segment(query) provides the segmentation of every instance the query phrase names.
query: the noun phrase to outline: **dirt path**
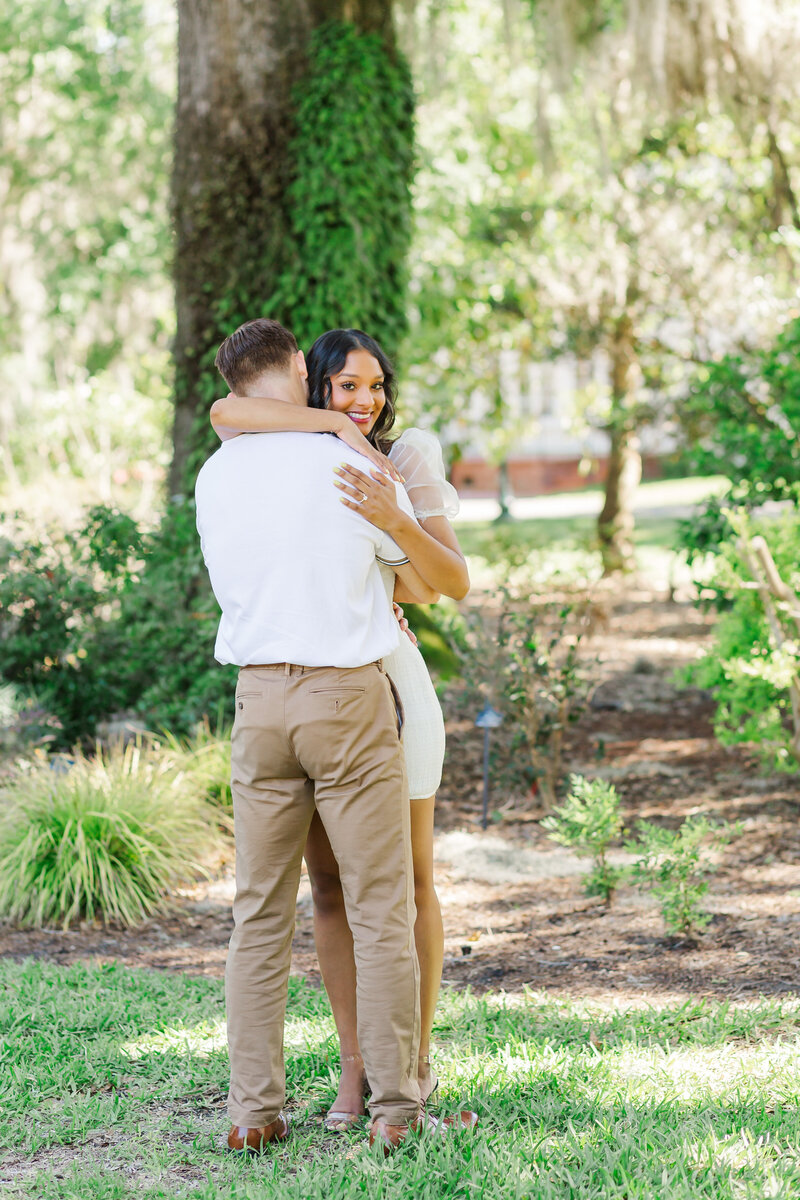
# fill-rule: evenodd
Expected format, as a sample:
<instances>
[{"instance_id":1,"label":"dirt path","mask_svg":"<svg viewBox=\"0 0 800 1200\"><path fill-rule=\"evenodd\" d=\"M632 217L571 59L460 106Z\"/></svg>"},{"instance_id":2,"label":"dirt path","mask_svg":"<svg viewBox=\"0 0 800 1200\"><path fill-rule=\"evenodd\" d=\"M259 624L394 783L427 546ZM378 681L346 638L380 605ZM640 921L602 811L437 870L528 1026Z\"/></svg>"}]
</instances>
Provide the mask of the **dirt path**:
<instances>
[{"instance_id":1,"label":"dirt path","mask_svg":"<svg viewBox=\"0 0 800 1200\"><path fill-rule=\"evenodd\" d=\"M655 902L632 889L622 889L609 913L581 895L579 861L544 836L534 813L510 810L483 835L479 825L481 797L481 736L470 724L450 728L448 760L438 807L437 872L446 928L445 986L517 989L524 984L568 995L637 996L652 1002L686 994L743 997L800 990L797 949L800 923L800 776L763 777L747 748L725 749L713 738L711 701L699 691L678 691L670 681L674 671L708 641L709 621L690 606L661 600L643 593L613 608L607 627L594 640L602 681L587 712L570 732L565 758L566 770L612 779L624 802L626 825L643 818L675 824L696 811L744 824L743 836L728 848L707 900L714 920L696 945L665 938ZM153 921L132 932L90 927L25 933L0 926L0 954L66 963L87 957L196 974L222 975L229 931L230 877L187 896L178 915ZM293 969L318 980L311 930L310 896L305 878L299 898Z\"/></svg>"}]
</instances>

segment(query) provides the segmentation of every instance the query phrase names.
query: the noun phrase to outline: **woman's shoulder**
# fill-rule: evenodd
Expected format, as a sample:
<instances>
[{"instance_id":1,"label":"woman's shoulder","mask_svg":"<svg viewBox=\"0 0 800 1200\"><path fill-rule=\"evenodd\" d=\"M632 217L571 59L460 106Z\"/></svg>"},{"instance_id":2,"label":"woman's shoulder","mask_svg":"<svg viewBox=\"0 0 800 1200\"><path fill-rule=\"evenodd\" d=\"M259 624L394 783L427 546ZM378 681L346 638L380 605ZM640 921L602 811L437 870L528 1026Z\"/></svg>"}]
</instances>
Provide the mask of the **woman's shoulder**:
<instances>
[{"instance_id":1,"label":"woman's shoulder","mask_svg":"<svg viewBox=\"0 0 800 1200\"><path fill-rule=\"evenodd\" d=\"M393 447L400 445L413 445L421 447L433 447L441 451L441 447L437 438L431 431L417 427L409 427L404 429L394 441Z\"/></svg>"},{"instance_id":2,"label":"woman's shoulder","mask_svg":"<svg viewBox=\"0 0 800 1200\"><path fill-rule=\"evenodd\" d=\"M434 470L440 469L444 474L442 448L436 436L429 431L415 427L411 427L404 430L393 443L389 452L389 457L394 461L401 459L422 459Z\"/></svg>"},{"instance_id":3,"label":"woman's shoulder","mask_svg":"<svg viewBox=\"0 0 800 1200\"><path fill-rule=\"evenodd\" d=\"M458 496L451 484L447 481L441 445L435 436L427 430L411 428L404 431L392 445L389 456L404 478L406 489L418 520L437 515L454 516L458 511Z\"/></svg>"}]
</instances>

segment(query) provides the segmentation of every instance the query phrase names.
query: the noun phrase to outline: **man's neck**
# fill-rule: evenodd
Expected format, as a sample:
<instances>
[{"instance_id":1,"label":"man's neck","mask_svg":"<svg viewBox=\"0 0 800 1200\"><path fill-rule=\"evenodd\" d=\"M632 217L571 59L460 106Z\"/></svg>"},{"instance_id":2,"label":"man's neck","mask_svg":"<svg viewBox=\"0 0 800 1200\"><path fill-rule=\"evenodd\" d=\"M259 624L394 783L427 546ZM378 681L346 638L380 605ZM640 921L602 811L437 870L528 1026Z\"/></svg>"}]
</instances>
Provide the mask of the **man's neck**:
<instances>
[{"instance_id":1,"label":"man's neck","mask_svg":"<svg viewBox=\"0 0 800 1200\"><path fill-rule=\"evenodd\" d=\"M298 405L306 403L305 397L298 394L297 382L293 379L292 374L282 373L265 373L248 383L242 391L241 395L253 398L268 398Z\"/></svg>"}]
</instances>

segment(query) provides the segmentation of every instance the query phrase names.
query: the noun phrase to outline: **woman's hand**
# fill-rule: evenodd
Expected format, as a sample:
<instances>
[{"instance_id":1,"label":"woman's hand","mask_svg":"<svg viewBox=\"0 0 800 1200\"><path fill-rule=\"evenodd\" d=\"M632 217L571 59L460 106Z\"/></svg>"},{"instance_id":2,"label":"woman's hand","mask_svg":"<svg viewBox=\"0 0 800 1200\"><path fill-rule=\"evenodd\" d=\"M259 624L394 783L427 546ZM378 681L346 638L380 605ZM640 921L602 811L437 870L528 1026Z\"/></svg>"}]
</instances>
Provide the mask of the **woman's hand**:
<instances>
[{"instance_id":1,"label":"woman's hand","mask_svg":"<svg viewBox=\"0 0 800 1200\"><path fill-rule=\"evenodd\" d=\"M415 647L418 643L418 639L409 626L408 620L405 618L403 608L397 602L393 602L393 610L401 631L405 634Z\"/></svg>"},{"instance_id":2,"label":"woman's hand","mask_svg":"<svg viewBox=\"0 0 800 1200\"><path fill-rule=\"evenodd\" d=\"M335 486L342 492L341 501L378 528L392 535L394 530L406 520L406 515L397 503L395 485L383 474L375 470L369 476L348 463L344 463L334 470L336 475Z\"/></svg>"},{"instance_id":3,"label":"woman's hand","mask_svg":"<svg viewBox=\"0 0 800 1200\"><path fill-rule=\"evenodd\" d=\"M342 441L357 452L370 460L378 470L399 482L404 482L403 477L392 463L389 458L376 449L350 419L344 413L335 416L343 418L337 422L333 431Z\"/></svg>"}]
</instances>

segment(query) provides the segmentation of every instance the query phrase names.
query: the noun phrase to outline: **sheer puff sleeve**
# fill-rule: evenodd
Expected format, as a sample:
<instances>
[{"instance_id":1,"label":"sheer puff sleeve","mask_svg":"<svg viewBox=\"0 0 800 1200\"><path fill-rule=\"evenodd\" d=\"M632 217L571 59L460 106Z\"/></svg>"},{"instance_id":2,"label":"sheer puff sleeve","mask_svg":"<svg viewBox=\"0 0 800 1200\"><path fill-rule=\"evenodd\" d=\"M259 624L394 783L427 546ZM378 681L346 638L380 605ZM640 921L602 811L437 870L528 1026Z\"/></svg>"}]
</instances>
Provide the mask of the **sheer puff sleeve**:
<instances>
[{"instance_id":1,"label":"sheer puff sleeve","mask_svg":"<svg viewBox=\"0 0 800 1200\"><path fill-rule=\"evenodd\" d=\"M459 512L459 499L456 490L446 479L441 447L435 436L428 432L414 427L403 432L390 448L389 457L405 479L405 487L418 521L422 522L429 517L444 515L450 519Z\"/></svg>"}]
</instances>

